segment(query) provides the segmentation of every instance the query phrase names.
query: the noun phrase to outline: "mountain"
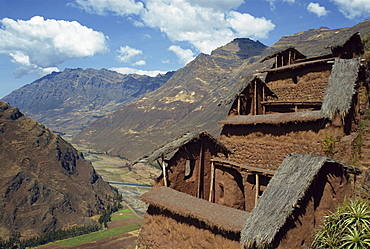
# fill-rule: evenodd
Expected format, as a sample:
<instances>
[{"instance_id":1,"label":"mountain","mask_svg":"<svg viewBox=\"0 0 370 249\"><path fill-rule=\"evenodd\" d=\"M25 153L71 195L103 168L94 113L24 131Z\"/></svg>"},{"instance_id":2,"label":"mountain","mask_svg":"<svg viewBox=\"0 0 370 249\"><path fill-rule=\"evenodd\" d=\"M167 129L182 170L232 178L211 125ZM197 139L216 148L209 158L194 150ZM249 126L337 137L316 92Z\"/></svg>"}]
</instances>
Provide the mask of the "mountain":
<instances>
[{"instance_id":1,"label":"mountain","mask_svg":"<svg viewBox=\"0 0 370 249\"><path fill-rule=\"evenodd\" d=\"M244 38L234 40L226 45L214 50L211 55L201 54L184 67L176 71L172 77L160 88L146 95L142 98L119 109L112 114L99 119L86 128L74 138L73 142L85 144L99 151L128 158L133 159L153 149L169 139L189 130L208 130L212 132L217 132L216 121L220 121L220 116L214 115L214 108L217 108L217 102L220 94L217 89L222 86L231 72L243 64L243 62L251 60L262 53L267 47L261 43Z\"/></svg>"},{"instance_id":2,"label":"mountain","mask_svg":"<svg viewBox=\"0 0 370 249\"><path fill-rule=\"evenodd\" d=\"M66 69L62 72L54 72L16 90L2 99L14 106L18 107L23 113L53 130L61 133L74 134L98 118L114 111L120 107L160 87L172 76L173 72L153 77L133 74L125 75L105 69L98 70L94 69Z\"/></svg>"},{"instance_id":3,"label":"mountain","mask_svg":"<svg viewBox=\"0 0 370 249\"><path fill-rule=\"evenodd\" d=\"M73 143L87 144L95 150L132 159L139 157L165 142L187 131L205 130L218 137L221 126L215 122L222 120L227 115L228 106L218 106L220 99L237 81L240 77L252 74L256 74L265 69L271 68L271 61L260 62L263 57L278 49L289 46L293 46L307 56L312 56L331 52L325 46L331 42L339 35L345 33L359 31L362 36L370 33L370 20L367 20L353 27L333 30L323 27L302 32L292 35L282 37L276 44L267 48L258 42L254 42L247 39L236 39L230 43L213 51L211 55L200 54L197 58L175 73L172 78L159 89L128 105L120 108L112 114L97 120L75 136ZM249 54L249 49L255 51Z\"/></svg>"},{"instance_id":4,"label":"mountain","mask_svg":"<svg viewBox=\"0 0 370 249\"><path fill-rule=\"evenodd\" d=\"M84 160L83 155L74 149L71 145L42 125L23 115L18 108L11 107L8 103L0 100L0 172L0 237L4 239L18 233L23 237L27 238L57 229L62 229L75 226L92 225L97 224L90 217L99 213L110 204L116 193L95 171L90 162Z\"/></svg>"}]
</instances>

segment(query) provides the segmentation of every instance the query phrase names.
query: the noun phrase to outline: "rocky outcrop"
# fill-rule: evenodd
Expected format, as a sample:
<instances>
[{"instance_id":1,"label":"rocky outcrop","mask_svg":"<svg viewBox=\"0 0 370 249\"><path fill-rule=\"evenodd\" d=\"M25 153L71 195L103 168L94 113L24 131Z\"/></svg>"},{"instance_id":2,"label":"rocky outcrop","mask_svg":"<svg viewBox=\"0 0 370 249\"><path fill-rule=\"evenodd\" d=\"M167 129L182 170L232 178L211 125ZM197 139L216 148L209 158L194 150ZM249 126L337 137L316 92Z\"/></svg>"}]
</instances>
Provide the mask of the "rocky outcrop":
<instances>
[{"instance_id":1,"label":"rocky outcrop","mask_svg":"<svg viewBox=\"0 0 370 249\"><path fill-rule=\"evenodd\" d=\"M99 213L110 203L110 199L115 195L115 191L96 173L90 162L84 160L83 155L74 149L71 145L42 125L23 115L19 110L0 100L0 189L0 237L6 238L18 232L23 237L30 237L57 229L68 228L73 226L92 225L96 223L90 217Z\"/></svg>"}]
</instances>

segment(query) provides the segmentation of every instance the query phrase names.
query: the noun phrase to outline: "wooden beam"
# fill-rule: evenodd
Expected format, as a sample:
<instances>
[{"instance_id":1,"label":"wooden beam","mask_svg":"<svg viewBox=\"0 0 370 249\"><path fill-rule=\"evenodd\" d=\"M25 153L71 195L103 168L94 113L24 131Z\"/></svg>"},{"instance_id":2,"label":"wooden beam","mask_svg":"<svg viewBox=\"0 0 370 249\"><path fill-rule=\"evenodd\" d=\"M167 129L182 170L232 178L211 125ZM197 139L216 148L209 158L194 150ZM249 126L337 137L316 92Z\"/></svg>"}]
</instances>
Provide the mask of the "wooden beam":
<instances>
[{"instance_id":1,"label":"wooden beam","mask_svg":"<svg viewBox=\"0 0 370 249\"><path fill-rule=\"evenodd\" d=\"M257 174L255 174L256 187L255 200L255 206L256 206L258 201L260 188L259 177L259 175Z\"/></svg>"},{"instance_id":2,"label":"wooden beam","mask_svg":"<svg viewBox=\"0 0 370 249\"><path fill-rule=\"evenodd\" d=\"M254 84L254 115L257 115L257 82L255 79Z\"/></svg>"},{"instance_id":3,"label":"wooden beam","mask_svg":"<svg viewBox=\"0 0 370 249\"><path fill-rule=\"evenodd\" d=\"M266 86L262 85L262 101L266 101L265 92L265 87ZM263 115L267 114L266 113L266 107L264 106L262 106L263 111Z\"/></svg>"},{"instance_id":4,"label":"wooden beam","mask_svg":"<svg viewBox=\"0 0 370 249\"><path fill-rule=\"evenodd\" d=\"M168 187L167 179L166 168L165 162L163 156L162 158L162 169L163 173L164 185L166 187Z\"/></svg>"},{"instance_id":5,"label":"wooden beam","mask_svg":"<svg viewBox=\"0 0 370 249\"><path fill-rule=\"evenodd\" d=\"M202 176L203 156L202 140L199 142L201 143L200 148L199 161L198 178L197 195L198 198L202 198Z\"/></svg>"},{"instance_id":6,"label":"wooden beam","mask_svg":"<svg viewBox=\"0 0 370 249\"><path fill-rule=\"evenodd\" d=\"M214 192L215 176L215 171L214 162L211 162L211 176L210 189L209 198L209 202L214 202Z\"/></svg>"},{"instance_id":7,"label":"wooden beam","mask_svg":"<svg viewBox=\"0 0 370 249\"><path fill-rule=\"evenodd\" d=\"M237 115L240 115L240 95L238 95L237 100Z\"/></svg>"}]
</instances>

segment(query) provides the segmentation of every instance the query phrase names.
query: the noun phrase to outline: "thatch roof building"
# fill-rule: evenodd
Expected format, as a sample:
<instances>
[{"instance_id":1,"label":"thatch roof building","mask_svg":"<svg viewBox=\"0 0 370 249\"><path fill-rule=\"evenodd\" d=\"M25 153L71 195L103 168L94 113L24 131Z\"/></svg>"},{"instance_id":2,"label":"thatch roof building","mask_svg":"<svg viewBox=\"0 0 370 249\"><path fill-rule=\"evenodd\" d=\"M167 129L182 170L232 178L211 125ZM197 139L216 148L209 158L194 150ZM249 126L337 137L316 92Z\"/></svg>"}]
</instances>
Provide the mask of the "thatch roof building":
<instances>
[{"instance_id":1,"label":"thatch roof building","mask_svg":"<svg viewBox=\"0 0 370 249\"><path fill-rule=\"evenodd\" d=\"M170 188L160 187L161 188L156 188L142 195L140 199L151 205L163 210L167 210L182 217L196 219L204 223L210 227L216 227L221 230L228 232L240 232L249 215L249 213L240 210L227 207L188 195Z\"/></svg>"},{"instance_id":2,"label":"thatch roof building","mask_svg":"<svg viewBox=\"0 0 370 249\"><path fill-rule=\"evenodd\" d=\"M304 59L307 57L290 45L289 47L285 47L276 49L274 50L260 61L261 63L265 61L270 59L275 58L275 62L274 66L275 68L292 64L294 64L296 60L300 59Z\"/></svg>"},{"instance_id":3,"label":"thatch roof building","mask_svg":"<svg viewBox=\"0 0 370 249\"><path fill-rule=\"evenodd\" d=\"M202 132L188 132L183 134L175 139L164 144L153 151L134 161L133 164L140 163L138 162L147 163L152 163L159 159L170 160L179 149L183 146L191 142L197 141L202 139L207 138L213 142L215 147L218 152L225 153L227 154L232 152L218 140L208 133L204 131Z\"/></svg>"},{"instance_id":4,"label":"thatch roof building","mask_svg":"<svg viewBox=\"0 0 370 249\"><path fill-rule=\"evenodd\" d=\"M257 115L264 114L264 109L261 103L265 101L269 98L277 98L276 94L257 76L253 75L242 77L230 88L228 90L221 100L218 105L230 106L230 110L228 115Z\"/></svg>"},{"instance_id":5,"label":"thatch roof building","mask_svg":"<svg viewBox=\"0 0 370 249\"><path fill-rule=\"evenodd\" d=\"M343 120L347 116L351 109L354 96L356 93L356 86L358 81L359 73L361 62L361 58L355 58L353 59L336 59L334 64L332 70L331 74L329 78L328 86L325 92L323 103L321 109L321 114L325 117L333 120L337 112Z\"/></svg>"},{"instance_id":6,"label":"thatch roof building","mask_svg":"<svg viewBox=\"0 0 370 249\"><path fill-rule=\"evenodd\" d=\"M293 153L285 159L271 180L267 188L260 198L256 207L247 220L242 231L241 238L241 243L247 248L303 248L305 243L309 246L309 239L314 230L322 221L320 217L314 214L322 207L333 207L337 202L341 202L346 194L352 193L344 191L347 184L348 186L348 173L356 174L360 174L361 170L355 167L346 165L333 159L321 156L304 154ZM326 200L326 194L330 194L325 192L327 183L331 187L331 195ZM300 236L286 235L291 232L301 234ZM309 210L312 204L314 210ZM331 203L322 203L329 200ZM314 226L307 223L314 223ZM338 181L333 180L338 177Z\"/></svg>"},{"instance_id":7,"label":"thatch roof building","mask_svg":"<svg viewBox=\"0 0 370 249\"><path fill-rule=\"evenodd\" d=\"M364 52L363 47L363 46L359 32L348 29L344 29L339 32L334 33L330 36L328 38L326 42L325 47L331 49L333 55L340 58L347 59L356 57L360 55Z\"/></svg>"},{"instance_id":8,"label":"thatch roof building","mask_svg":"<svg viewBox=\"0 0 370 249\"><path fill-rule=\"evenodd\" d=\"M141 230L137 244L138 248L149 248L153 249L160 248L216 248L220 246L224 248L240 248L240 244L239 239L242 228L249 215L247 212L223 206L200 199L180 192L170 188L162 187L160 188L155 188L140 197L142 200L149 204L148 210L144 217L144 223Z\"/></svg>"}]
</instances>

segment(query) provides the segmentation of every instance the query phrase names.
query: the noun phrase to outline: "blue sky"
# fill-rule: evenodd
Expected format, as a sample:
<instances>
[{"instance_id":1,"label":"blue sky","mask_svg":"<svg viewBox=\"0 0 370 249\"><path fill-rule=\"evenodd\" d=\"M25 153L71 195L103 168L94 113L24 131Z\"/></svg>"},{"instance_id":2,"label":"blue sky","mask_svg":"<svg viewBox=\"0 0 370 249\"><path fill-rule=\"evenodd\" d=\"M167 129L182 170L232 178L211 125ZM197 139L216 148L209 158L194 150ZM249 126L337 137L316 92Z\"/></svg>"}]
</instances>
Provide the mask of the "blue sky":
<instances>
[{"instance_id":1,"label":"blue sky","mask_svg":"<svg viewBox=\"0 0 370 249\"><path fill-rule=\"evenodd\" d=\"M54 71L62 71L66 68L106 68L125 73L136 73L152 75L162 72L179 69L201 52L208 53L237 37L246 37L260 41L268 46L272 45L283 36L310 29L325 26L333 29L338 28L349 27L370 18L370 0L327 0L323 1L297 0L0 0L0 98L18 88Z\"/></svg>"}]
</instances>

